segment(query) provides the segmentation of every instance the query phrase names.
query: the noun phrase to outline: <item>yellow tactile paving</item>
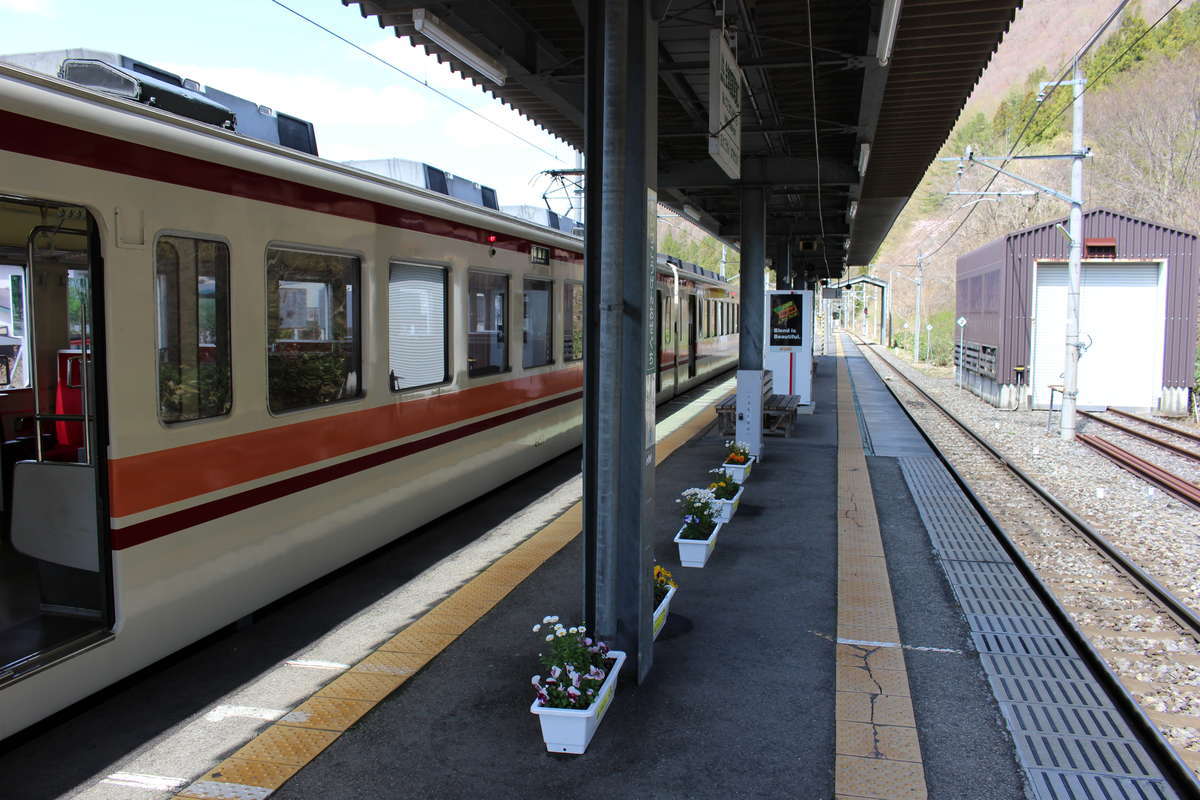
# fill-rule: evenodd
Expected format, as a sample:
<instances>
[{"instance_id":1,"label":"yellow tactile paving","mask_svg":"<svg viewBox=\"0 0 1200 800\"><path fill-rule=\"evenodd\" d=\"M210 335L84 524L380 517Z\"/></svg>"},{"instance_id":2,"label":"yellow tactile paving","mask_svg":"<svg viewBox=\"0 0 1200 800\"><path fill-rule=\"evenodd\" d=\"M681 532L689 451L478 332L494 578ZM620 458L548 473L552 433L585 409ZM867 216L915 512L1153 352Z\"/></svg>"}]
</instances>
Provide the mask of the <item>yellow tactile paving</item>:
<instances>
[{"instance_id":1,"label":"yellow tactile paving","mask_svg":"<svg viewBox=\"0 0 1200 800\"><path fill-rule=\"evenodd\" d=\"M325 686L317 692L317 696L356 700L363 700L377 702L385 697L406 680L410 676L384 673L374 673L351 670Z\"/></svg>"},{"instance_id":2,"label":"yellow tactile paving","mask_svg":"<svg viewBox=\"0 0 1200 800\"><path fill-rule=\"evenodd\" d=\"M582 526L582 503L576 503L496 562L326 686L177 795L177 800L262 800L313 759L336 738L499 603L512 590L580 533ZM715 419L715 411L710 404L656 445L656 463L660 463Z\"/></svg>"},{"instance_id":3,"label":"yellow tactile paving","mask_svg":"<svg viewBox=\"0 0 1200 800\"><path fill-rule=\"evenodd\" d=\"M316 695L310 698L280 720L281 723L292 726L333 731L344 731L375 705L371 701L366 701Z\"/></svg>"},{"instance_id":4,"label":"yellow tactile paving","mask_svg":"<svg viewBox=\"0 0 1200 800\"><path fill-rule=\"evenodd\" d=\"M882 800L921 800L927 796L919 745L883 545L849 377L839 339L838 346L838 590L835 723L835 789L837 798L878 798Z\"/></svg>"},{"instance_id":5,"label":"yellow tactile paving","mask_svg":"<svg viewBox=\"0 0 1200 800\"><path fill-rule=\"evenodd\" d=\"M197 781L229 783L254 786L271 789L277 788L298 771L299 766L274 763L258 760L250 760L231 757L204 775ZM194 792L189 788L179 792L181 796L192 797L196 796L207 797L208 793Z\"/></svg>"},{"instance_id":6,"label":"yellow tactile paving","mask_svg":"<svg viewBox=\"0 0 1200 800\"><path fill-rule=\"evenodd\" d=\"M414 674L432 658L432 653L417 653L401 651L386 651L381 649L363 659L351 669L351 673L363 673L407 677Z\"/></svg>"},{"instance_id":7,"label":"yellow tactile paving","mask_svg":"<svg viewBox=\"0 0 1200 800\"><path fill-rule=\"evenodd\" d=\"M893 696L870 693L840 691L836 692L835 718L840 722L843 720L851 722L870 722L880 725L896 725L914 727L915 723L910 697L904 696Z\"/></svg>"},{"instance_id":8,"label":"yellow tactile paving","mask_svg":"<svg viewBox=\"0 0 1200 800\"><path fill-rule=\"evenodd\" d=\"M837 754L835 762L835 784L839 795L884 800L920 800L927 797L922 763L879 758L867 758Z\"/></svg>"},{"instance_id":9,"label":"yellow tactile paving","mask_svg":"<svg viewBox=\"0 0 1200 800\"><path fill-rule=\"evenodd\" d=\"M402 631L379 648L391 651L430 654L437 654L456 639L458 635L443 634L419 630L415 630L410 627Z\"/></svg>"},{"instance_id":10,"label":"yellow tactile paving","mask_svg":"<svg viewBox=\"0 0 1200 800\"><path fill-rule=\"evenodd\" d=\"M302 766L310 761L338 737L337 732L301 728L280 724L276 724L267 728L233 755L233 759L248 760L293 766ZM218 769L226 771L223 763Z\"/></svg>"}]
</instances>

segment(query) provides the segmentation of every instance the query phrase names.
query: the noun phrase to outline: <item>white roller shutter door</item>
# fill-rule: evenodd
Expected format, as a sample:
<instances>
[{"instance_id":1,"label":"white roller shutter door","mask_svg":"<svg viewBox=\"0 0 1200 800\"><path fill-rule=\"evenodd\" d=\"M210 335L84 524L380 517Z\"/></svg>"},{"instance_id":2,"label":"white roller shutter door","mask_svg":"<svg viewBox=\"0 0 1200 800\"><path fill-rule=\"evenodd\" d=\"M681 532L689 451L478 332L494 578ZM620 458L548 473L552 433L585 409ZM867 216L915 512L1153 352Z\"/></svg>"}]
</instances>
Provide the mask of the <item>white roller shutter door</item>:
<instances>
[{"instance_id":1,"label":"white roller shutter door","mask_svg":"<svg viewBox=\"0 0 1200 800\"><path fill-rule=\"evenodd\" d=\"M1157 265L1117 264L1108 265L1086 264L1082 274L1080 328L1082 341L1091 345L1081 358L1079 370L1079 406L1102 407L1108 406L1152 408L1160 391L1163 350L1164 310L1158 292L1159 269Z\"/></svg>"},{"instance_id":2,"label":"white roller shutter door","mask_svg":"<svg viewBox=\"0 0 1200 800\"><path fill-rule=\"evenodd\" d=\"M1080 301L1080 334L1083 344L1092 343L1079 360L1079 407L1101 408L1106 406L1152 408L1161 386L1165 300L1159 289L1160 266L1156 264L1090 264L1083 265ZM1065 352L1067 266L1047 265L1038 267L1035 305L1033 390L1035 405L1045 407L1049 400L1048 385L1062 383Z\"/></svg>"},{"instance_id":3,"label":"white roller shutter door","mask_svg":"<svg viewBox=\"0 0 1200 800\"><path fill-rule=\"evenodd\" d=\"M389 315L389 365L392 377L392 389L397 390L443 382L446 378L446 330L445 325L446 291L446 272L442 268L405 264L391 264L388 291Z\"/></svg>"}]
</instances>

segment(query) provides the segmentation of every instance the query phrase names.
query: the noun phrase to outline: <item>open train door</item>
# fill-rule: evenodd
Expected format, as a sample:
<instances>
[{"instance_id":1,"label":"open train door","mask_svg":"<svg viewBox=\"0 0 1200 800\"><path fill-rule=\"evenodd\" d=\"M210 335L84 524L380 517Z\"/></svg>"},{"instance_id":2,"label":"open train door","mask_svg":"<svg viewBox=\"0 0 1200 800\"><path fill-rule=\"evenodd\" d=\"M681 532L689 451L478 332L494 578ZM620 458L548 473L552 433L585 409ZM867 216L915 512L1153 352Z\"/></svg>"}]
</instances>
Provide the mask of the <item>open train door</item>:
<instances>
[{"instance_id":1,"label":"open train door","mask_svg":"<svg viewBox=\"0 0 1200 800\"><path fill-rule=\"evenodd\" d=\"M104 410L97 353L101 345L99 250L93 219L84 209L28 203L0 205L0 230L17 228L33 206L40 220L54 223L28 225L23 268L27 289L20 312L28 357L26 408L4 414L3 447L7 541L0 551L0 574L5 590L0 608L0 681L15 677L72 652L111 628L111 563L107 521Z\"/></svg>"}]
</instances>

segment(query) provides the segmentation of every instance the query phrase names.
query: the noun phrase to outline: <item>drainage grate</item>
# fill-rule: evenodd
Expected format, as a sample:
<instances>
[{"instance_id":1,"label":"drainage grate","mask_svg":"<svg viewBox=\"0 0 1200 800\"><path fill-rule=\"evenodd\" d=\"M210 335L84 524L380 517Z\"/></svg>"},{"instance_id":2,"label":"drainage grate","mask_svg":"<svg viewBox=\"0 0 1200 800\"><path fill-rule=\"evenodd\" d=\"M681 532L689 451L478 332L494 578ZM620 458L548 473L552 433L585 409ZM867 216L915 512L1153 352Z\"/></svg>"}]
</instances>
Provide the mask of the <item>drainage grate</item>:
<instances>
[{"instance_id":1,"label":"drainage grate","mask_svg":"<svg viewBox=\"0 0 1200 800\"><path fill-rule=\"evenodd\" d=\"M1061 636L1061 632L1051 619L1039 617L1020 616L1018 617L978 614L968 614L967 618L973 630L981 632L1031 636L1056 637Z\"/></svg>"},{"instance_id":2,"label":"drainage grate","mask_svg":"<svg viewBox=\"0 0 1200 800\"><path fill-rule=\"evenodd\" d=\"M1000 708L1012 729L1039 733L1045 735L1083 735L1097 738L1118 739L1133 739L1131 732L1114 708L1070 707L1016 703L1003 703Z\"/></svg>"},{"instance_id":3,"label":"drainage grate","mask_svg":"<svg viewBox=\"0 0 1200 800\"><path fill-rule=\"evenodd\" d=\"M1028 772L1034 793L1038 800L1078 800L1082 798L1101 800L1112 798L1136 798L1140 800L1166 800L1176 797L1162 780L1138 779L1074 772L1035 769Z\"/></svg>"},{"instance_id":4,"label":"drainage grate","mask_svg":"<svg viewBox=\"0 0 1200 800\"><path fill-rule=\"evenodd\" d=\"M1050 736L1024 732L1015 738L1019 754L1036 768L1081 771L1136 778L1153 777L1157 772L1156 767L1140 745L1134 740L1111 740L1065 736Z\"/></svg>"},{"instance_id":5,"label":"drainage grate","mask_svg":"<svg viewBox=\"0 0 1200 800\"><path fill-rule=\"evenodd\" d=\"M1018 758L1029 779L1032 792L1040 800L1071 800L1075 798L1159 800L1176 797L1142 747L1033 591L937 457L903 457L898 461L941 565L967 619L981 663L1017 747Z\"/></svg>"},{"instance_id":6,"label":"drainage grate","mask_svg":"<svg viewBox=\"0 0 1200 800\"><path fill-rule=\"evenodd\" d=\"M976 647L980 652L1053 657L1074 657L1074 651L1064 639L1057 637L1033 636L1023 636L972 631L971 638Z\"/></svg>"},{"instance_id":7,"label":"drainage grate","mask_svg":"<svg viewBox=\"0 0 1200 800\"><path fill-rule=\"evenodd\" d=\"M1093 681L1073 681L1050 679L1029 679L1006 676L989 676L989 681L997 698L1002 701L1041 704L1079 706L1101 708L1111 708L1112 704Z\"/></svg>"},{"instance_id":8,"label":"drainage grate","mask_svg":"<svg viewBox=\"0 0 1200 800\"><path fill-rule=\"evenodd\" d=\"M990 675L1020 678L1065 680L1070 681L1086 681L1091 678L1083 662L1077 659L1050 658L1002 653L980 653L981 661L986 672Z\"/></svg>"}]
</instances>

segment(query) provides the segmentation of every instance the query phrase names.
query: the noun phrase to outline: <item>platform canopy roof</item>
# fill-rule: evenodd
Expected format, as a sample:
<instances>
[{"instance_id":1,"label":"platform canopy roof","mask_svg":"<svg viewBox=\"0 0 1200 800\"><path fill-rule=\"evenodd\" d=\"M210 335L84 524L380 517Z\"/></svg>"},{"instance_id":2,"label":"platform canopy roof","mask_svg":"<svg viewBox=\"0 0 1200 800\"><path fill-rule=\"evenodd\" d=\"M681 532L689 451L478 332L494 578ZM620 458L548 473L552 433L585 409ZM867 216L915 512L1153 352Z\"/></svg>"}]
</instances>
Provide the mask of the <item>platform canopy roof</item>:
<instances>
[{"instance_id":1,"label":"platform canopy roof","mask_svg":"<svg viewBox=\"0 0 1200 800\"><path fill-rule=\"evenodd\" d=\"M838 277L846 264L868 264L953 126L974 86L1009 25L1022 0L901 0L891 60L882 67L876 53L886 0L657 0L659 69L658 182L659 199L729 242L739 237L739 186L768 186L768 238L787 237L795 262L811 277ZM425 49L554 135L582 151L584 146L584 0L341 0ZM722 25L730 32L744 76L742 118L742 172L740 181L731 180L709 156L709 31ZM413 12L421 8L504 67L506 78L500 86L445 47L416 32Z\"/></svg>"}]
</instances>

